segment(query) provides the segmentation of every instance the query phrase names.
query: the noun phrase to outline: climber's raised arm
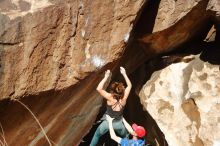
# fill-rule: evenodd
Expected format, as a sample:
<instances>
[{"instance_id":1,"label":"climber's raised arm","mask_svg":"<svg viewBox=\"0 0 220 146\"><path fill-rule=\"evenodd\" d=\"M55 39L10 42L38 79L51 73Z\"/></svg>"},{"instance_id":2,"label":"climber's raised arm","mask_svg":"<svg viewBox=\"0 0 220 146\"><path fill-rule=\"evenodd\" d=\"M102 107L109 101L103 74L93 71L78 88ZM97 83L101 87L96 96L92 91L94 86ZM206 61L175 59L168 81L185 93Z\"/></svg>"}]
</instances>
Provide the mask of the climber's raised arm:
<instances>
[{"instance_id":1,"label":"climber's raised arm","mask_svg":"<svg viewBox=\"0 0 220 146\"><path fill-rule=\"evenodd\" d=\"M107 70L105 73L105 75L103 79L101 80L96 89L102 96L108 100L110 100L110 98L111 94L107 92L104 88L104 85L108 79L110 75L110 70Z\"/></svg>"},{"instance_id":2,"label":"climber's raised arm","mask_svg":"<svg viewBox=\"0 0 220 146\"><path fill-rule=\"evenodd\" d=\"M132 87L132 86L131 82L126 73L125 69L122 67L120 67L120 71L124 78L126 82L127 86L125 89L124 94L124 98L126 101L129 94Z\"/></svg>"}]
</instances>

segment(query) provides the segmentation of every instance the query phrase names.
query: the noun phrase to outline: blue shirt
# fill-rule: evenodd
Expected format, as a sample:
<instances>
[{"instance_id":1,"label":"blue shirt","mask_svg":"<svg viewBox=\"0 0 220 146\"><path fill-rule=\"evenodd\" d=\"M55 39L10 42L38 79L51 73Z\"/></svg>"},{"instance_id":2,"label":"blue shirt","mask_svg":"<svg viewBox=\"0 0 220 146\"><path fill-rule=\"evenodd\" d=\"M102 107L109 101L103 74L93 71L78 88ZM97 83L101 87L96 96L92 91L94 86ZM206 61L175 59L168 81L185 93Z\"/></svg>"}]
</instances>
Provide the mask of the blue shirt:
<instances>
[{"instance_id":1,"label":"blue shirt","mask_svg":"<svg viewBox=\"0 0 220 146\"><path fill-rule=\"evenodd\" d=\"M120 144L122 146L144 146L145 142L144 140L139 140L141 139L135 140L126 138L122 138L124 139L121 139Z\"/></svg>"}]
</instances>

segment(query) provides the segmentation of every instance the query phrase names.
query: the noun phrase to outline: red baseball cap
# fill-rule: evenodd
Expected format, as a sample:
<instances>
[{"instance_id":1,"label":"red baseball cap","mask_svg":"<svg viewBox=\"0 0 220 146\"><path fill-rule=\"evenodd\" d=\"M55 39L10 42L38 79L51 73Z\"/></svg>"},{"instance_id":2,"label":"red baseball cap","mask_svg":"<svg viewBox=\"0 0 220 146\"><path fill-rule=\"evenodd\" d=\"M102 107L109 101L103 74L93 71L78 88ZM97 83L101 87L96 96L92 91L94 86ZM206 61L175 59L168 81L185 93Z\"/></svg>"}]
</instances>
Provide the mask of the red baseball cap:
<instances>
[{"instance_id":1,"label":"red baseball cap","mask_svg":"<svg viewBox=\"0 0 220 146\"><path fill-rule=\"evenodd\" d=\"M137 135L137 136L141 138L145 136L146 132L144 128L145 127L139 126L138 125L134 123L133 125L132 123L132 127L135 132Z\"/></svg>"}]
</instances>

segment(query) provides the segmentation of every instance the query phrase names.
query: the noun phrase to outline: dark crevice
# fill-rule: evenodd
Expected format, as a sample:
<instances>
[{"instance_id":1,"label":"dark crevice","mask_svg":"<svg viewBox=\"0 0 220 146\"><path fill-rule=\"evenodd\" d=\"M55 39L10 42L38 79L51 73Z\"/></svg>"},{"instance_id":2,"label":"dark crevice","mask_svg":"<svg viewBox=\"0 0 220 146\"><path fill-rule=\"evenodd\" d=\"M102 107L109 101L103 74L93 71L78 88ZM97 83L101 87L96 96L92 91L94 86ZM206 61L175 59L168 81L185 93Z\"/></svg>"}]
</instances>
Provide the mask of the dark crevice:
<instances>
[{"instance_id":1,"label":"dark crevice","mask_svg":"<svg viewBox=\"0 0 220 146\"><path fill-rule=\"evenodd\" d=\"M220 65L220 47L219 49L220 43L220 30L217 29L215 37L215 40L210 42L204 42L203 50L200 56L200 59L206 62L207 62L211 63L209 64Z\"/></svg>"},{"instance_id":2,"label":"dark crevice","mask_svg":"<svg viewBox=\"0 0 220 146\"><path fill-rule=\"evenodd\" d=\"M129 122L130 123L137 123L145 127L147 131L147 134L145 138L148 144L155 146L156 144L156 140L160 145L161 146L167 146L167 143L165 139L164 135L161 131L157 125L155 121L147 111L143 110L143 106L140 102L140 98L139 95L138 95L142 87L149 79L155 68L150 67L148 63L146 63L141 66L134 72L130 75L131 81L132 81L133 89L132 89L130 97L128 99L127 103L127 107L125 110L125 117Z\"/></svg>"},{"instance_id":3,"label":"dark crevice","mask_svg":"<svg viewBox=\"0 0 220 146\"><path fill-rule=\"evenodd\" d=\"M7 42L0 42L0 45L7 46L11 46L19 44L21 42L13 42L15 43Z\"/></svg>"},{"instance_id":4,"label":"dark crevice","mask_svg":"<svg viewBox=\"0 0 220 146\"><path fill-rule=\"evenodd\" d=\"M160 0L149 0L146 4L143 10L139 16L138 18L137 16L137 20L134 26L133 32L133 36L136 38L142 37L142 36L147 34L152 33L155 23L155 20L157 15L160 2Z\"/></svg>"},{"instance_id":5,"label":"dark crevice","mask_svg":"<svg viewBox=\"0 0 220 146\"><path fill-rule=\"evenodd\" d=\"M149 134L145 137L148 144L152 145L156 145L155 138L156 138L160 145L161 146L167 146L167 143L162 132L161 132L156 123L153 119L149 114L148 112L144 111L143 110L139 97L135 94L135 90L140 89L143 84L146 83L147 79L149 79L149 76L144 76L144 80L143 78L137 81L142 81L141 83L136 81L139 76L140 70L140 69L144 67L142 66L138 69L137 69L139 65L136 64L136 66L132 68L133 69L128 72L134 72L130 75L133 86L133 89L130 94L126 105L124 113L124 117L130 122L128 123L132 123L136 122L141 125L142 124L147 130ZM140 52L142 51L137 41L136 42L136 38L143 35L143 34L150 33L152 32L160 1L160 0L150 0L146 2L144 6L139 13L136 20L135 19L134 27L132 31L124 53L122 58L120 64L124 64L123 61L128 59L128 56L133 55L128 51L131 49L136 49L138 45L140 50ZM90 131L83 139L79 146L87 146L89 145L94 134L96 130L100 123L95 123L99 121L105 112L105 108L106 103L104 102L94 125ZM97 146L101 146L105 143L105 146L117 146L117 142L116 144L110 137L109 132L101 137ZM124 80L121 75L118 71L120 69L117 69L117 72L112 80L115 80L124 82ZM143 53L139 53L144 55L146 53L143 52ZM136 117L136 116L138 112L139 117ZM138 62L138 58L134 61ZM141 73L145 73L147 72L143 72Z\"/></svg>"}]
</instances>

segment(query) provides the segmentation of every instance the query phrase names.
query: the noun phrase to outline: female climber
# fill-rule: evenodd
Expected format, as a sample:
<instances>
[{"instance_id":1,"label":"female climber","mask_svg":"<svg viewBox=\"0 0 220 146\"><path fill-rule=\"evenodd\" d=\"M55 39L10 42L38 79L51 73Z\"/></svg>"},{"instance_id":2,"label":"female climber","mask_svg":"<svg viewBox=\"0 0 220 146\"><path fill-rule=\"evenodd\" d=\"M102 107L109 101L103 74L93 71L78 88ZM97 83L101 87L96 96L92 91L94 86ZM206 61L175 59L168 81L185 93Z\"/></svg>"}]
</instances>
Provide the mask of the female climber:
<instances>
[{"instance_id":1,"label":"female climber","mask_svg":"<svg viewBox=\"0 0 220 146\"><path fill-rule=\"evenodd\" d=\"M126 128L129 132L132 136L133 135L132 139L118 137L115 133L114 128L113 130L112 122L114 118L109 117L111 116L106 115L106 118L109 124L109 129L111 138L115 141L122 146L144 146L145 144L145 140L141 139L142 138L145 136L146 132L144 128L144 127L136 125L137 124L133 124L132 127L128 124L126 120L123 117L123 122Z\"/></svg>"},{"instance_id":2,"label":"female climber","mask_svg":"<svg viewBox=\"0 0 220 146\"><path fill-rule=\"evenodd\" d=\"M104 118L102 122L97 129L94 135L90 144L90 146L96 146L100 137L106 133L107 133L109 129L108 122L106 121L105 115L107 115L112 116L110 117L114 118L113 125L114 130L115 128L116 133L123 137L126 137L128 133L122 121L123 117L123 111L128 97L131 89L132 85L128 77L124 68L122 67L120 67L120 72L123 76L126 82L127 86L126 89L123 84L124 83L117 82L113 82L109 87L109 92L103 89L106 82L110 75L110 70L107 70L104 77L98 85L96 90L107 100L107 108L106 113L104 116Z\"/></svg>"}]
</instances>

